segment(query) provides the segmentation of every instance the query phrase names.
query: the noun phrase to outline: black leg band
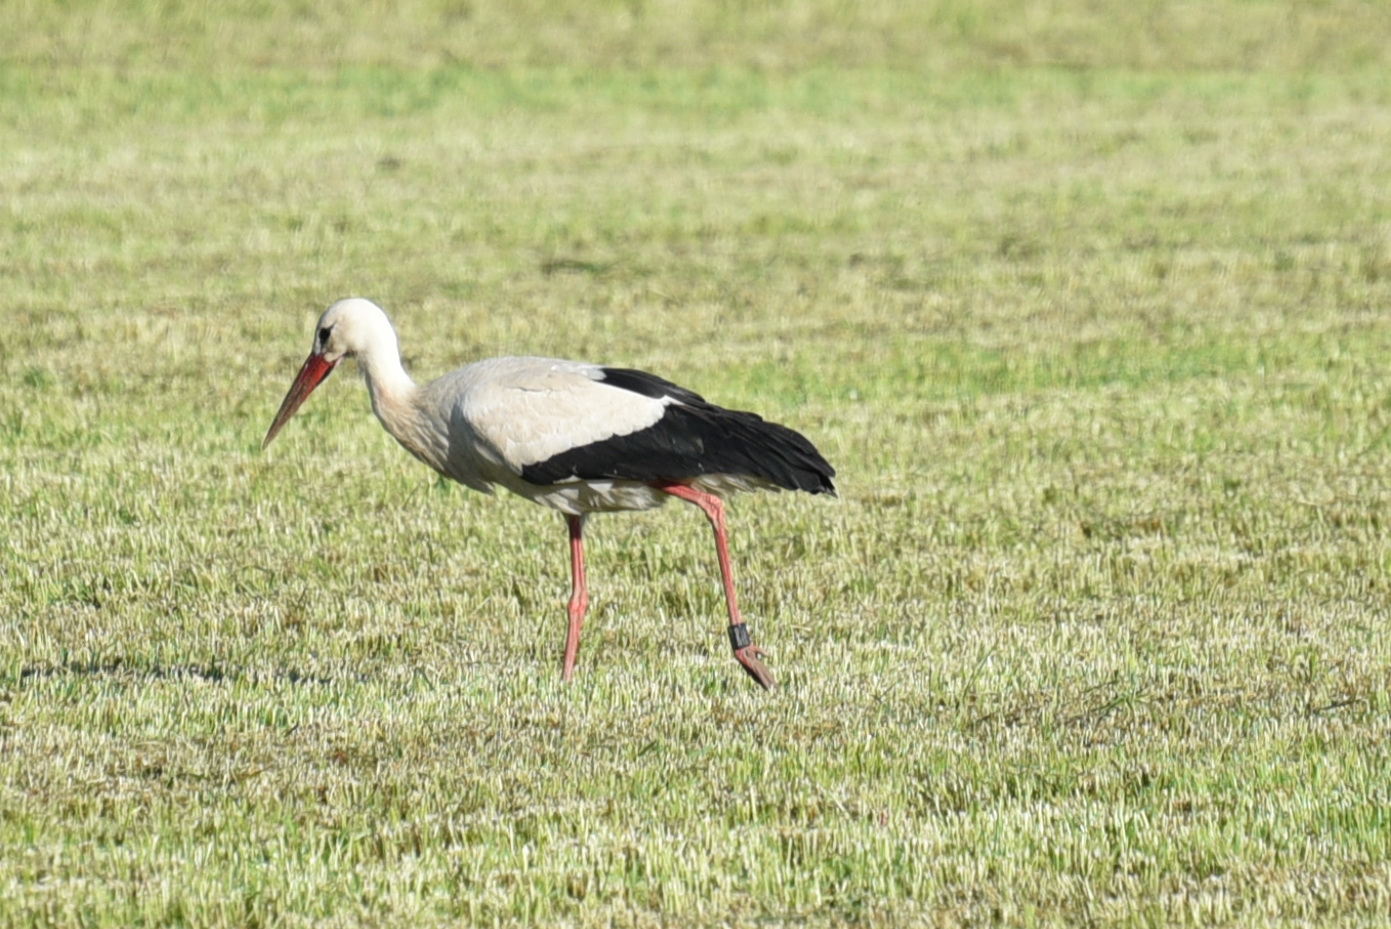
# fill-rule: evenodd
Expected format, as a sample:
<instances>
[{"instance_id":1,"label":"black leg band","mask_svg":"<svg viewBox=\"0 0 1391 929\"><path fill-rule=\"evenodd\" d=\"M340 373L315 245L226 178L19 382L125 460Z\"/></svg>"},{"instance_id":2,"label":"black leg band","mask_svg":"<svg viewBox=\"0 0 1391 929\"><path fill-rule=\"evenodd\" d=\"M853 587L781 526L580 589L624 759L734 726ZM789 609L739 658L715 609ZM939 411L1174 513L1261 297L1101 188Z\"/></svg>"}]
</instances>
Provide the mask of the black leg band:
<instances>
[{"instance_id":1,"label":"black leg band","mask_svg":"<svg viewBox=\"0 0 1391 929\"><path fill-rule=\"evenodd\" d=\"M738 651L752 644L752 640L746 624L742 623L732 624L728 627L728 633L731 645L734 651Z\"/></svg>"}]
</instances>

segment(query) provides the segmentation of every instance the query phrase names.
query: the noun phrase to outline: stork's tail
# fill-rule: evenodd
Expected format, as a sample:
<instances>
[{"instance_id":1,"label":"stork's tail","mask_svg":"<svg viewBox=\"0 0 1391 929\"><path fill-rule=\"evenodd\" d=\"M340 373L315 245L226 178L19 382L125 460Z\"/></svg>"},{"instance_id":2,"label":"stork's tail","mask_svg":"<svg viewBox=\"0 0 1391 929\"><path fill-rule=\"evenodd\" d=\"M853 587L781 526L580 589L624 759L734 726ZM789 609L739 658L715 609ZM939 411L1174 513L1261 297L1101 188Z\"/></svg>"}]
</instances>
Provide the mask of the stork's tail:
<instances>
[{"instance_id":1,"label":"stork's tail","mask_svg":"<svg viewBox=\"0 0 1391 929\"><path fill-rule=\"evenodd\" d=\"M765 480L782 488L817 494L824 493L835 494L833 479L836 471L807 438L791 428L765 420L753 413L713 408L692 412L707 414L717 435L716 442L706 443L717 447L703 462L709 473L745 474Z\"/></svg>"}]
</instances>

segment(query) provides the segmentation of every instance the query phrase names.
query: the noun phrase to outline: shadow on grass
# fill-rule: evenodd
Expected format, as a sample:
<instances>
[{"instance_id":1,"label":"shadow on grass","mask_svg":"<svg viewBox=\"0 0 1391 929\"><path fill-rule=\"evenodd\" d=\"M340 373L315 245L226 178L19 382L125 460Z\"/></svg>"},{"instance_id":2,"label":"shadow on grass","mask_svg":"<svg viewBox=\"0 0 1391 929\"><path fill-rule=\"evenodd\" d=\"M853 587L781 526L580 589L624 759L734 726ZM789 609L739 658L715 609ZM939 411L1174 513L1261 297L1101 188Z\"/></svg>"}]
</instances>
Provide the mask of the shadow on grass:
<instances>
[{"instance_id":1,"label":"shadow on grass","mask_svg":"<svg viewBox=\"0 0 1391 929\"><path fill-rule=\"evenodd\" d=\"M76 677L119 676L138 679L169 680L189 679L217 683L245 680L259 681L268 679L284 681L293 684L332 685L336 679L319 675L308 674L292 669L274 672L270 674L258 673L248 674L244 669L228 668L217 665L180 664L168 665L133 662L118 657L101 661L81 661L69 660L58 664L26 666L20 669L16 680L49 679L72 675Z\"/></svg>"}]
</instances>

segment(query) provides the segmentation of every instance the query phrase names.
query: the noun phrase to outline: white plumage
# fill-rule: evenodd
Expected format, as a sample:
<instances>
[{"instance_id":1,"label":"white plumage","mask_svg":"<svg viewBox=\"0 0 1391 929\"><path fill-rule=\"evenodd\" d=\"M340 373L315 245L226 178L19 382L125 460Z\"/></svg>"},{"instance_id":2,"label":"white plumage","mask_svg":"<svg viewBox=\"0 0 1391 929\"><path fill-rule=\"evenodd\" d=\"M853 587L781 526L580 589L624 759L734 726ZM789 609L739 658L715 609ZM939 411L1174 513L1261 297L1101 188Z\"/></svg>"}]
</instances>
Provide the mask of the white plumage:
<instances>
[{"instance_id":1,"label":"white plumage","mask_svg":"<svg viewBox=\"0 0 1391 929\"><path fill-rule=\"evenodd\" d=\"M451 412L450 429L465 437L441 463L427 462L451 478L470 483L454 470L472 468L480 459L499 467L482 474L483 479L535 500L546 498L547 505L571 514L600 510L645 508L658 505L666 498L643 485L630 489L625 501L617 487L606 492L621 495L608 504L604 489L572 483L555 491L528 483L520 477L527 466L543 462L568 450L636 432L657 424L671 400L640 396L602 382L602 369L597 365L539 357L505 357L476 362L440 378L423 388L426 396ZM648 501L642 508L631 505L637 499Z\"/></svg>"},{"instance_id":2,"label":"white plumage","mask_svg":"<svg viewBox=\"0 0 1391 929\"><path fill-rule=\"evenodd\" d=\"M583 521L590 512L648 509L675 495L699 505L713 526L730 617L730 636L737 660L765 688L773 683L737 611L720 496L739 490L784 488L833 493L834 470L803 436L749 413L725 410L672 383L643 372L551 358L507 357L474 362L425 385L416 385L401 365L397 337L383 310L371 301L354 297L331 305L318 321L313 349L287 394L264 440L267 446L313 390L344 357L356 357L366 381L374 411L388 432L414 456L448 478L485 493L497 485L565 514L570 530L574 585L563 671L567 680L573 672L587 599L582 548Z\"/></svg>"}]
</instances>

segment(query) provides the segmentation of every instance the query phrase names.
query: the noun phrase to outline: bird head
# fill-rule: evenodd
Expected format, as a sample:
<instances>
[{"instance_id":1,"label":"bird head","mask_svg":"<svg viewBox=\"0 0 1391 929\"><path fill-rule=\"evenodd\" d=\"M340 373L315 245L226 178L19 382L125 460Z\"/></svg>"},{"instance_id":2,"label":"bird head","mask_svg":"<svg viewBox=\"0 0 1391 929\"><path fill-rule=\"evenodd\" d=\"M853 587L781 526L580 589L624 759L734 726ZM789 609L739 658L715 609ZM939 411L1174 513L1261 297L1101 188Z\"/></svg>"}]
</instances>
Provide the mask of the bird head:
<instances>
[{"instance_id":1,"label":"bird head","mask_svg":"<svg viewBox=\"0 0 1391 929\"><path fill-rule=\"evenodd\" d=\"M266 448L313 391L318 387L344 358L386 349L395 350L395 334L383 310L371 301L361 298L350 298L333 303L322 315L317 322L312 350L301 367L283 401L263 441Z\"/></svg>"}]
</instances>

